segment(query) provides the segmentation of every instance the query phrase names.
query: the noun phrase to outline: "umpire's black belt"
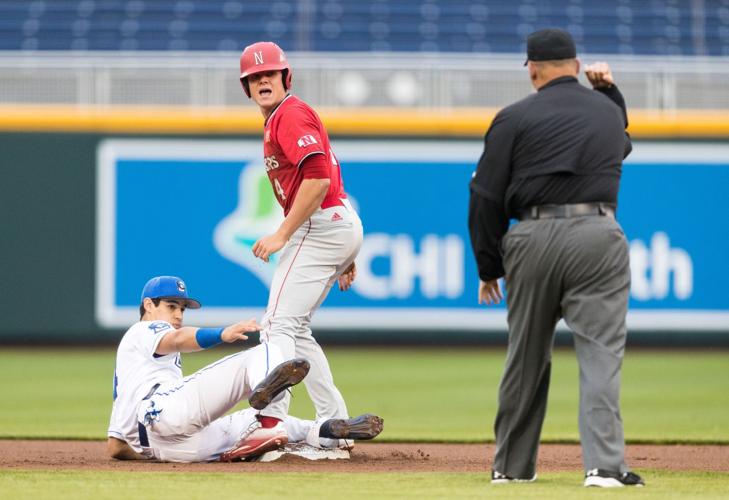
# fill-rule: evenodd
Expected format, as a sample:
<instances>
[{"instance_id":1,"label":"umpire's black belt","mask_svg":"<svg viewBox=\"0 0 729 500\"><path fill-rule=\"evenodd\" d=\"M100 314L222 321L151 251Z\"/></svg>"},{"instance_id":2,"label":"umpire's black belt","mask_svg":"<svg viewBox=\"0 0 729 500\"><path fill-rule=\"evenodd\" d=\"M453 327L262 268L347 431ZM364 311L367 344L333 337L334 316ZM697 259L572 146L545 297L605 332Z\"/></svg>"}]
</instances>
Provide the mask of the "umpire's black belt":
<instances>
[{"instance_id":1,"label":"umpire's black belt","mask_svg":"<svg viewBox=\"0 0 729 500\"><path fill-rule=\"evenodd\" d=\"M555 205L545 205L533 206L518 212L518 217L519 221L555 218L568 218L593 215L596 216L607 216L615 218L615 205L608 203L597 202L593 203L586 203Z\"/></svg>"}]
</instances>

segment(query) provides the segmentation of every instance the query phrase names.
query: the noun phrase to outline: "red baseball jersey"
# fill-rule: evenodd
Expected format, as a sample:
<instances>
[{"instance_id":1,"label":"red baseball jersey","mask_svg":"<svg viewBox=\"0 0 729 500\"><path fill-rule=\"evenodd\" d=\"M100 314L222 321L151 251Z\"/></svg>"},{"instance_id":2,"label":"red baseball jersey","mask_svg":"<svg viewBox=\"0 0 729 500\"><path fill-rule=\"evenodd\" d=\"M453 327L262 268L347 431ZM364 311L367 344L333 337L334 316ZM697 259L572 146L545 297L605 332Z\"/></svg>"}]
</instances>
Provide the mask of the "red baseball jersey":
<instances>
[{"instance_id":1,"label":"red baseball jersey","mask_svg":"<svg viewBox=\"0 0 729 500\"><path fill-rule=\"evenodd\" d=\"M264 130L264 157L265 167L276 197L287 215L292 205L304 177L300 167L303 161L311 155L324 154L329 170L330 187L320 208L342 205L341 199L346 198L339 164L330 146L328 135L316 112L307 104L295 96L289 94L267 119Z\"/></svg>"}]
</instances>

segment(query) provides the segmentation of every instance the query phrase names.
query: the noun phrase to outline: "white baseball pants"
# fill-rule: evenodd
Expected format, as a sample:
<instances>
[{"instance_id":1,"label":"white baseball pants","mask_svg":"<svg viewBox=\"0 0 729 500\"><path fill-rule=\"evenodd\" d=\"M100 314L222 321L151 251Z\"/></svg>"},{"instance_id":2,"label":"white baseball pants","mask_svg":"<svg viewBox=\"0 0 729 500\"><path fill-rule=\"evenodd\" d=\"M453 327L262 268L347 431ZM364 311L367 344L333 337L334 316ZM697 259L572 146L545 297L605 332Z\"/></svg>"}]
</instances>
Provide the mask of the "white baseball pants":
<instances>
[{"instance_id":1,"label":"white baseball pants","mask_svg":"<svg viewBox=\"0 0 729 500\"><path fill-rule=\"evenodd\" d=\"M272 282L267 309L262 321L261 342L278 346L282 352L284 360L300 357L307 359L312 365L304 383L315 407L317 419L349 418L344 398L334 384L332 374L324 352L312 335L310 324L313 313L322 303L337 279L355 259L362 245L363 235L362 225L359 217L347 200L343 200L345 205L318 210L296 231L283 250ZM260 414L283 419L288 413L290 395L287 391L285 397L262 410Z\"/></svg>"},{"instance_id":2,"label":"white baseball pants","mask_svg":"<svg viewBox=\"0 0 729 500\"><path fill-rule=\"evenodd\" d=\"M272 369L283 361L280 351L275 345L260 345L253 348L224 358L202 369L178 383L161 385L150 398L142 401L138 416L140 422L144 422L150 411L158 418L153 418L145 425L150 447L155 457L161 460L176 462L198 462L216 460L224 452L232 448L256 418L257 411L249 409L225 415L228 411L250 395L252 390L266 375ZM303 441L314 422L289 417L283 420L291 441Z\"/></svg>"}]
</instances>

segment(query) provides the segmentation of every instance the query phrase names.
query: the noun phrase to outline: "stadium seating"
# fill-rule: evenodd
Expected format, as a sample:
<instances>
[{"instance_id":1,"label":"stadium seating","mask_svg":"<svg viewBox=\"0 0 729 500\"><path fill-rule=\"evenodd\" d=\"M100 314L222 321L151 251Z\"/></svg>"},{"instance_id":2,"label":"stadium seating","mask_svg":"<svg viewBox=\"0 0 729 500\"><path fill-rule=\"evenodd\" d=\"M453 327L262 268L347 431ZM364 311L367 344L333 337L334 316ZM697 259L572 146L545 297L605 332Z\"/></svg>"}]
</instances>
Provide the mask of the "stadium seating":
<instances>
[{"instance_id":1,"label":"stadium seating","mask_svg":"<svg viewBox=\"0 0 729 500\"><path fill-rule=\"evenodd\" d=\"M241 0L3 0L0 4L0 50L187 50L202 51L239 50L247 43L263 39L275 40L286 50L315 51L516 52L523 51L525 34L545 26L558 26L571 30L581 52L594 53L673 55L729 55L729 0L708 0L697 2L686 0L619 0L612 2L593 0L515 0L511 2L474 0L272 0L265 2Z\"/></svg>"}]
</instances>

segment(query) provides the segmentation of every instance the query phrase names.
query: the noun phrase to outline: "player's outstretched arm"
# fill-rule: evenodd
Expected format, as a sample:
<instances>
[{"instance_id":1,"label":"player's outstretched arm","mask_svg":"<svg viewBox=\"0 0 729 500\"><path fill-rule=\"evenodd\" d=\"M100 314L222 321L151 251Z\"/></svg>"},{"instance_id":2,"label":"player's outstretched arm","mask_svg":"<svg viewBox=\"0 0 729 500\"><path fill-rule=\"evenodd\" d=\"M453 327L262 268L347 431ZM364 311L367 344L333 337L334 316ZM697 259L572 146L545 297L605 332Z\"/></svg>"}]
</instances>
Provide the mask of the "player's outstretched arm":
<instances>
[{"instance_id":1,"label":"player's outstretched arm","mask_svg":"<svg viewBox=\"0 0 729 500\"><path fill-rule=\"evenodd\" d=\"M176 353L194 352L209 348L224 342L231 343L240 340L245 340L249 337L245 334L261 330L261 328L253 318L249 320L242 321L224 328L208 328L186 327L170 331L162 338L157 347L155 353L161 355Z\"/></svg>"},{"instance_id":2,"label":"player's outstretched arm","mask_svg":"<svg viewBox=\"0 0 729 500\"><path fill-rule=\"evenodd\" d=\"M224 328L221 334L221 340L226 343L231 343L240 340L245 340L249 337L245 334L259 331L261 327L253 317L251 319L239 322L233 325Z\"/></svg>"}]
</instances>

